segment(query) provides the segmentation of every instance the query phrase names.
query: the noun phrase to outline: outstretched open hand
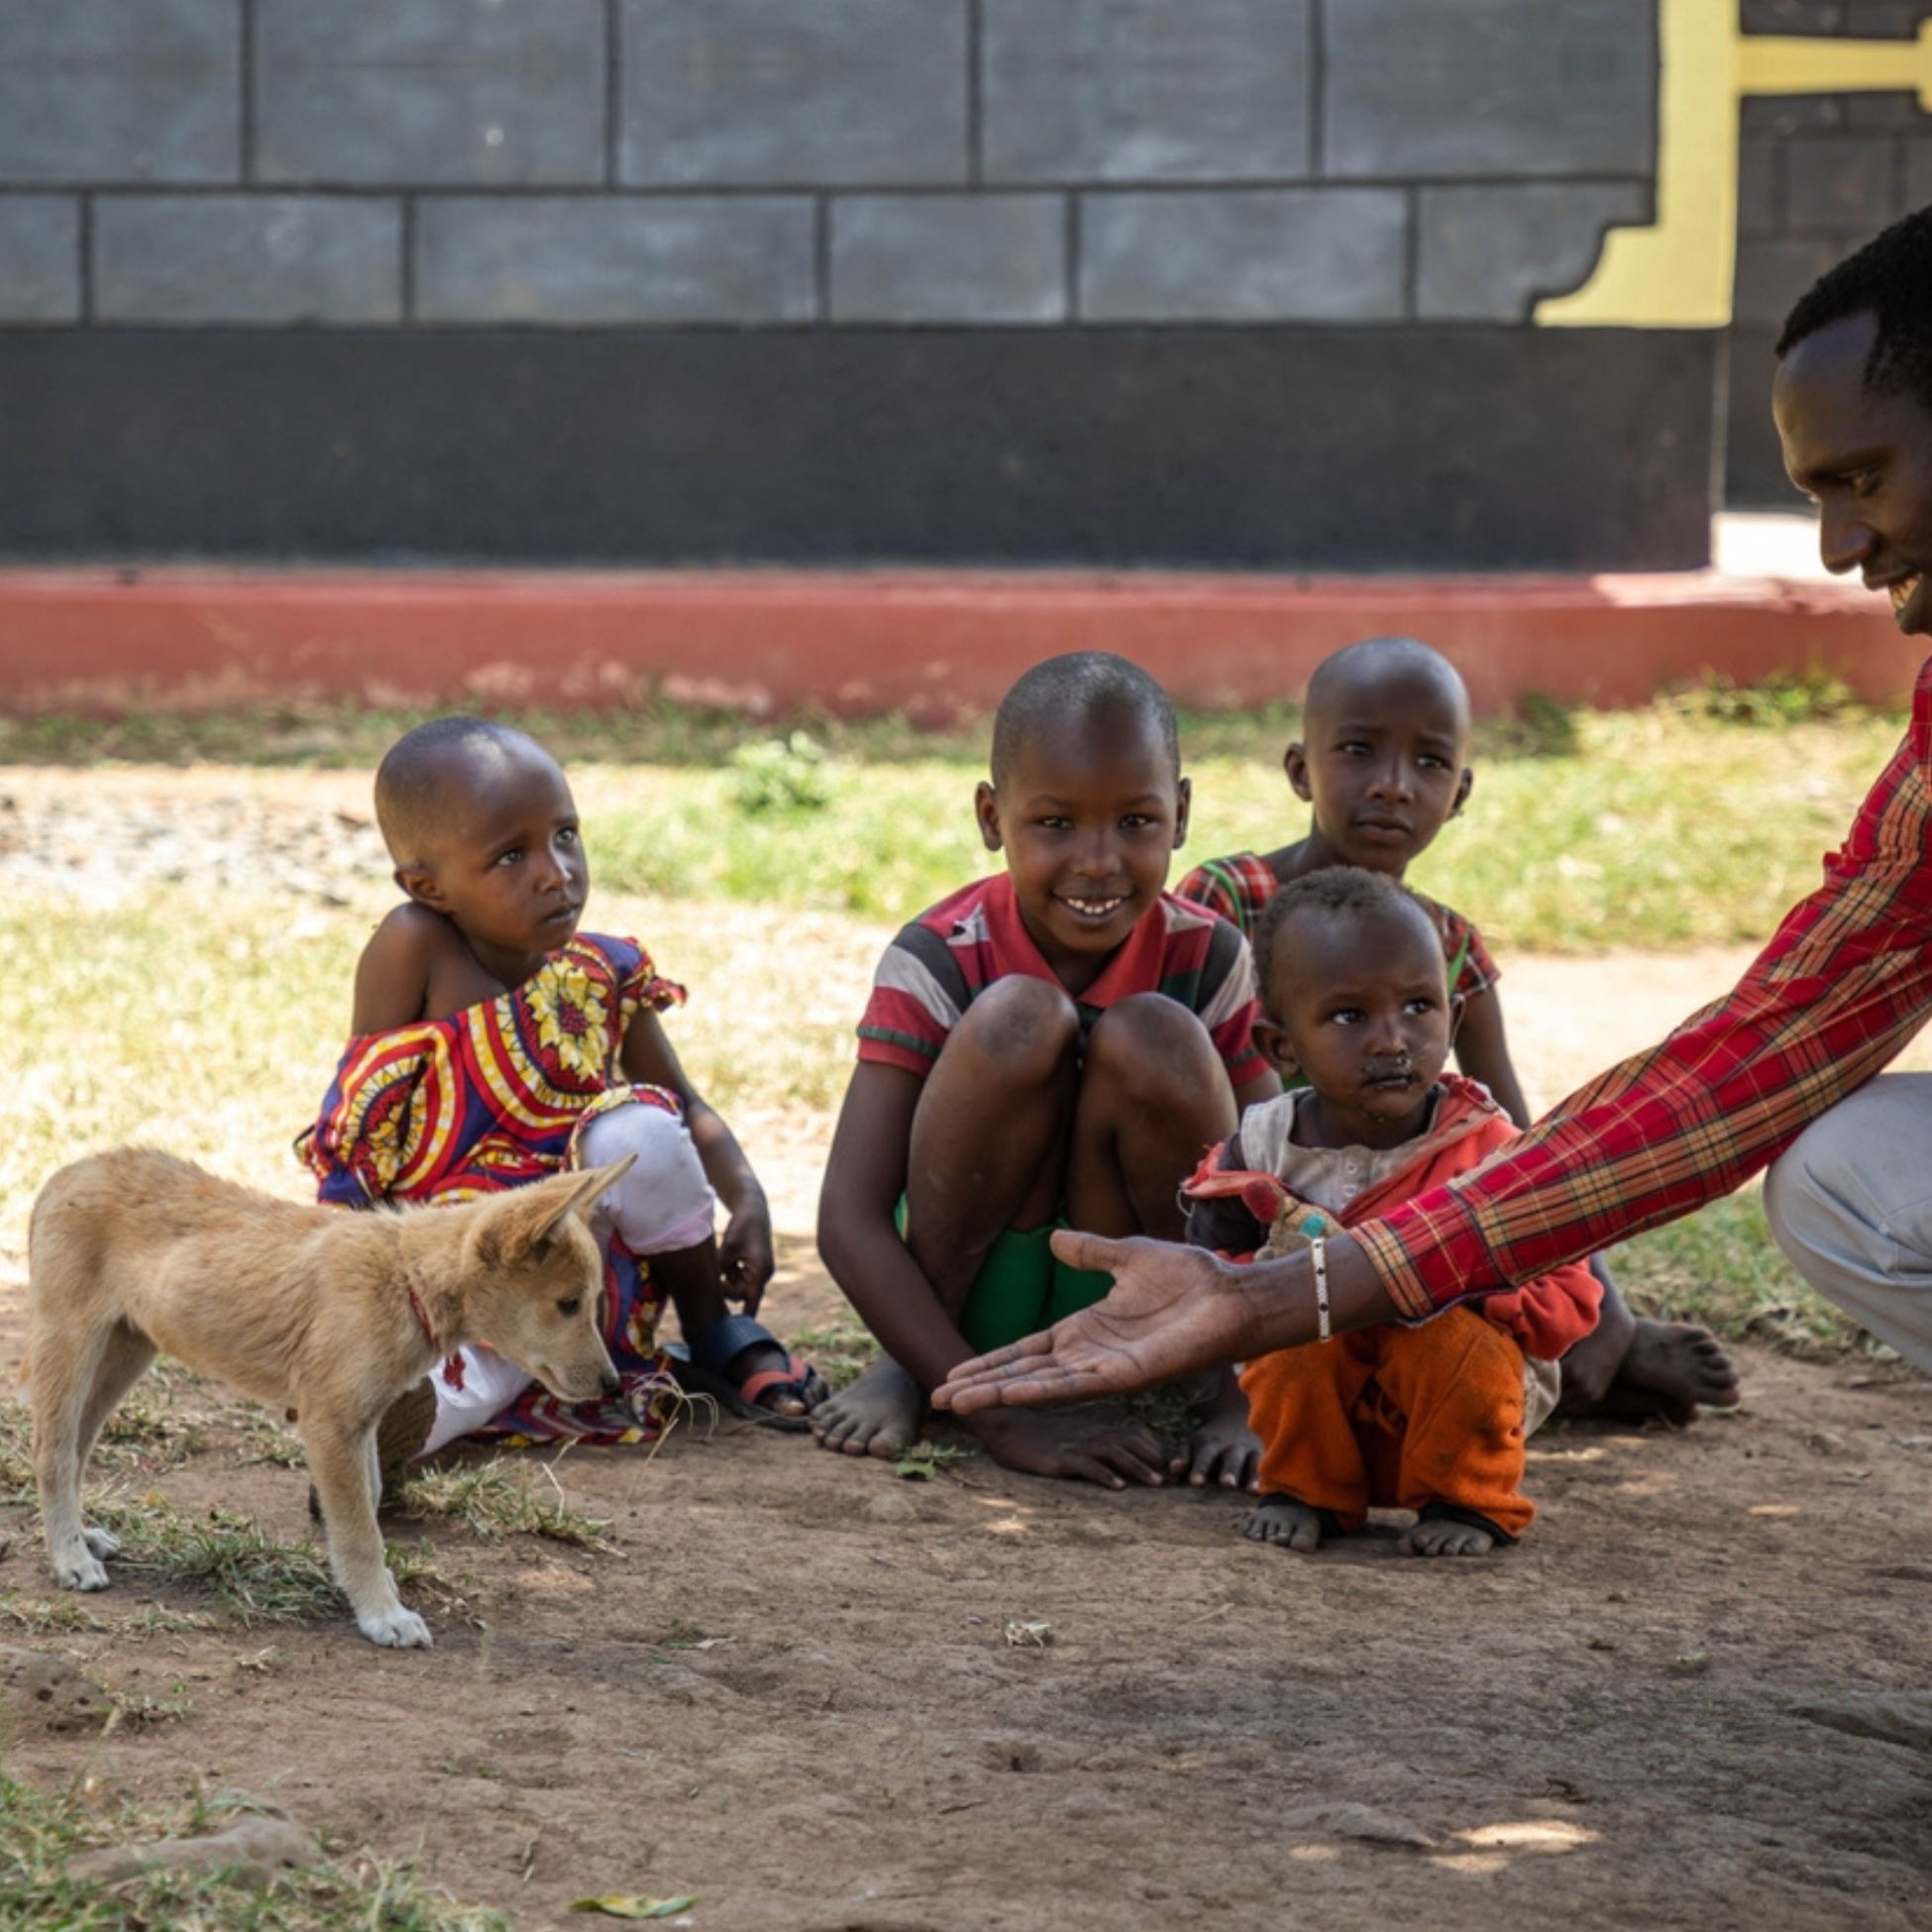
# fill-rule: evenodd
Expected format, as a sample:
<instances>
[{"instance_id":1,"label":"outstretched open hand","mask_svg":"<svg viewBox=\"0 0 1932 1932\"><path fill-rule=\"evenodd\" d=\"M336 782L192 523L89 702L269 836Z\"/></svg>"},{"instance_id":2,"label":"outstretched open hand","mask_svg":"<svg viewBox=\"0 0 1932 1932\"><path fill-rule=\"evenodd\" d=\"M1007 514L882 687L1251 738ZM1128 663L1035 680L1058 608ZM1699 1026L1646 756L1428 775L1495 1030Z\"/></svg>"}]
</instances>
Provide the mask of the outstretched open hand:
<instances>
[{"instance_id":1,"label":"outstretched open hand","mask_svg":"<svg viewBox=\"0 0 1932 1932\"><path fill-rule=\"evenodd\" d=\"M1202 1249L1138 1238L1121 1240L1063 1229L1052 1235L1053 1251L1072 1267L1110 1272L1115 1284L1105 1299L1059 1322L1052 1329L957 1365L933 1395L934 1406L964 1415L1000 1406L1030 1407L1131 1393L1238 1359L1247 1351L1253 1324L1235 1269Z\"/></svg>"}]
</instances>

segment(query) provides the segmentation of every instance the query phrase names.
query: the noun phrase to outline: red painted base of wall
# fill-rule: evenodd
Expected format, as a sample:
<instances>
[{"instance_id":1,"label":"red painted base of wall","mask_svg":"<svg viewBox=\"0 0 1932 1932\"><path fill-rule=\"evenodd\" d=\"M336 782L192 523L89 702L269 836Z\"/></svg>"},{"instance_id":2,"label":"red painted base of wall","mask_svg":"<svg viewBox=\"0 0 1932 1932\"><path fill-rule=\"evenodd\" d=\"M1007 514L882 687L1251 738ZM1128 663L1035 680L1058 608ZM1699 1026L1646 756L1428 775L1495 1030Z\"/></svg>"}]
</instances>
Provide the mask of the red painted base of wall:
<instances>
[{"instance_id":1,"label":"red painted base of wall","mask_svg":"<svg viewBox=\"0 0 1932 1932\"><path fill-rule=\"evenodd\" d=\"M1372 634L1415 633L1442 649L1461 667L1480 712L1506 711L1524 693L1605 706L1644 702L1662 687L1715 673L1749 684L1777 672L1827 671L1872 700L1905 694L1922 654L1896 632L1884 601L1852 585L1689 576L1577 579L1308 579L979 573L804 573L276 572L185 569L0 571L0 709L17 714L223 708L342 698L393 707L610 707L652 698L765 713L808 706L850 715L902 711L929 723L989 709L1024 666L1066 649L1108 648L1139 661L1189 706L1246 706L1300 695L1312 667L1339 645Z\"/></svg>"}]
</instances>

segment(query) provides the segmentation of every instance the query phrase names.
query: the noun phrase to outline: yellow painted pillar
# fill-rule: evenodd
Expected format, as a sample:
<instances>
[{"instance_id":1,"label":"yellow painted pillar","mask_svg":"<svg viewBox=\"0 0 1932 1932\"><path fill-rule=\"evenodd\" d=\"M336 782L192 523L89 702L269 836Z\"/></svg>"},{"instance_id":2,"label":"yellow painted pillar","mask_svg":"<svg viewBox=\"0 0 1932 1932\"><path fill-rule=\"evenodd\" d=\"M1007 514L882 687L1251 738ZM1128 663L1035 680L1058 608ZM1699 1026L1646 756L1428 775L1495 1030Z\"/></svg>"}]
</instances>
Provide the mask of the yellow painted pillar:
<instances>
[{"instance_id":1,"label":"yellow painted pillar","mask_svg":"<svg viewBox=\"0 0 1932 1932\"><path fill-rule=\"evenodd\" d=\"M1745 96L1910 90L1932 112L1932 19L1922 23L1916 40L1861 41L1816 37L1755 37L1742 34L1730 0L1660 0L1661 80L1656 222L1650 227L1612 229L1590 280L1572 294L1545 299L1534 311L1539 326L1721 328L1731 320L1735 268L1741 101Z\"/></svg>"}]
</instances>

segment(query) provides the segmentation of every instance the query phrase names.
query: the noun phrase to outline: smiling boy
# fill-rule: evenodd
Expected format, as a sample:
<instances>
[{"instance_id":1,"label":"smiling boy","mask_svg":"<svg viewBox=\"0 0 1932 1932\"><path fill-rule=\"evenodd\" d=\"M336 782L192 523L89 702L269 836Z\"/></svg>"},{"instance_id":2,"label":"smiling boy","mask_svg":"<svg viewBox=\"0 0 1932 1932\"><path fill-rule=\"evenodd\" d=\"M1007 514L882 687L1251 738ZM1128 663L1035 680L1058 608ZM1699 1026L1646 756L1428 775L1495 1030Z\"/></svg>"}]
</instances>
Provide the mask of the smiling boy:
<instances>
[{"instance_id":1,"label":"smiling boy","mask_svg":"<svg viewBox=\"0 0 1932 1932\"><path fill-rule=\"evenodd\" d=\"M975 1350L1003 1343L1099 1296L1106 1282L1057 1266L1046 1244L1054 1226L1178 1237L1183 1223L1175 1189L1207 1147L1231 1131L1242 1106L1279 1088L1252 1045L1252 972L1245 941L1227 923L1164 893L1171 856L1186 837L1191 789L1180 773L1174 712L1158 683L1123 658L1083 652L1036 665L1010 691L995 719L990 780L978 786L974 808L985 848L1004 855L1006 871L962 888L903 929L880 963L825 1176L818 1228L820 1254L888 1355L812 1416L823 1447L895 1456L917 1438L926 1391ZM1226 1380L1210 1417L1171 1464L1146 1427L1088 1412L994 1417L972 1425L992 1455L1010 1467L1124 1486L1179 1475L1235 1486L1251 1480L1254 1453L1237 1388Z\"/></svg>"}]
</instances>

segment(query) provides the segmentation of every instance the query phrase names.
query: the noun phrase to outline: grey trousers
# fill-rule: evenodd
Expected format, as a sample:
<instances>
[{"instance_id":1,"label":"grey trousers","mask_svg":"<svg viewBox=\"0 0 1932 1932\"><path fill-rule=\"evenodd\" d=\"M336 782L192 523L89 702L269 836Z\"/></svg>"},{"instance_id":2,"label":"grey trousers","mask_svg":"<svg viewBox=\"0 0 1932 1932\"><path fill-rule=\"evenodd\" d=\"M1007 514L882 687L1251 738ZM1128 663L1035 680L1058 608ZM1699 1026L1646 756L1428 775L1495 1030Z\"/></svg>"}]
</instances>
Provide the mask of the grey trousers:
<instances>
[{"instance_id":1,"label":"grey trousers","mask_svg":"<svg viewBox=\"0 0 1932 1932\"><path fill-rule=\"evenodd\" d=\"M1932 1373L1932 1073L1882 1075L1814 1122L1769 1171L1764 1202L1771 1233L1792 1265L1810 1285L1921 1369Z\"/></svg>"}]
</instances>

